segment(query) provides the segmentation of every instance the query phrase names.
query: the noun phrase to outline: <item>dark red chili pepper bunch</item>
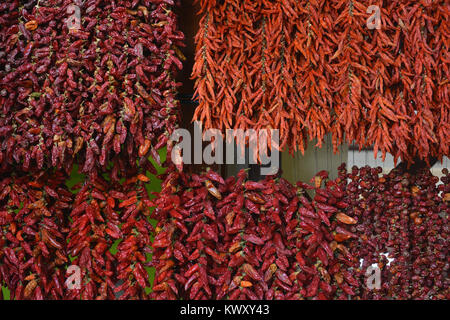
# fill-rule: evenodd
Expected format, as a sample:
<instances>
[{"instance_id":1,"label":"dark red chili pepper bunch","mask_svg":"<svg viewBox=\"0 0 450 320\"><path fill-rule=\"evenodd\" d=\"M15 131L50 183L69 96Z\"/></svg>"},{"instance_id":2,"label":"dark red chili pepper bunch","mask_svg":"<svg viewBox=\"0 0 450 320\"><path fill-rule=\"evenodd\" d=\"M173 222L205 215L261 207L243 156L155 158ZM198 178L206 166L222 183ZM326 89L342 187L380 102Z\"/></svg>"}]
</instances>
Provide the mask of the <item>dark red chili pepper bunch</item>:
<instances>
[{"instance_id":1,"label":"dark red chili pepper bunch","mask_svg":"<svg viewBox=\"0 0 450 320\"><path fill-rule=\"evenodd\" d=\"M31 175L19 175L13 174L8 177L2 177L0 181L0 285L9 288L12 299L20 300L25 299L63 299L65 295L64 287L65 277L65 268L70 259L66 250L66 238L69 228L68 214L73 200L72 194L64 184L67 178L64 174L47 172Z\"/></svg>"},{"instance_id":2,"label":"dark red chili pepper bunch","mask_svg":"<svg viewBox=\"0 0 450 320\"><path fill-rule=\"evenodd\" d=\"M288 146L291 151L306 149L307 139L317 139L317 145L321 147L325 134L333 134L333 147L336 152L339 144L356 142L360 147L374 146L375 154L380 150L382 154L391 153L396 161L400 158L410 163L416 158L427 160L431 156L439 158L449 155L450 126L449 89L449 26L450 7L445 0L433 1L399 0L391 1L376 0L372 1L346 0L316 1L301 0L253 1L225 0L199 0L201 19L196 39L196 59L192 75L196 82L196 93L200 102L193 119L202 121L205 128L232 129L280 129L280 147Z\"/></svg>"},{"instance_id":3,"label":"dark red chili pepper bunch","mask_svg":"<svg viewBox=\"0 0 450 320\"><path fill-rule=\"evenodd\" d=\"M98 0L76 1L69 0L27 1L10 0L0 3L0 173L2 178L0 208L1 241L0 245L1 273L0 284L8 286L14 299L146 299L150 285L147 270L150 240L153 230L148 220L150 203L145 185L150 179L140 172L157 173L149 157L161 165L158 151L167 145L168 138L178 121L178 103L175 99L176 90L175 73L184 58L179 49L185 36L177 29L173 0L126 0L108 1ZM76 197L63 185L75 162L87 177L83 184L75 187ZM81 289L65 287L66 269L73 265L81 270ZM58 168L57 173L50 175L43 171L50 167ZM28 172L18 179L21 171Z\"/></svg>"},{"instance_id":4,"label":"dark red chili pepper bunch","mask_svg":"<svg viewBox=\"0 0 450 320\"><path fill-rule=\"evenodd\" d=\"M25 171L34 168L40 169L52 166L69 172L75 157L83 172L88 173L98 170L106 170L110 162L124 161L128 166L136 167L136 159L144 163L149 155L159 159L157 151L166 145L168 137L176 125L178 114L178 104L175 98L177 84L174 79L174 73L182 67L180 61L184 58L178 48L183 45L183 35L177 28L176 16L173 11L175 4L173 0L120 0L110 1L98 0L76 1L69 0L29 1L8 0L0 5L0 119L0 168L7 171L8 165L18 165ZM78 27L76 18L79 13L80 22Z\"/></svg>"},{"instance_id":5,"label":"dark red chili pepper bunch","mask_svg":"<svg viewBox=\"0 0 450 320\"><path fill-rule=\"evenodd\" d=\"M296 257L300 265L299 273L304 273L306 267L301 264L308 260L313 263L312 267L315 272L312 283L306 289L306 295L302 292L300 296L311 297L311 293L308 289L317 294L317 299L357 299L357 291L360 285L356 277L356 270L358 263L357 255L352 254L348 248L349 244L359 237L354 226L360 223L355 216L349 213L344 213L349 205L346 198L345 187L340 179L330 180L326 171L321 171L311 180L314 184L314 189L301 182L297 182L297 187L307 190L312 189L314 193L311 203L308 203L308 194L304 191L298 197L303 207L299 208L300 217L297 231L298 235L297 239L293 238L293 246L298 250ZM311 227L315 217L310 213L315 213L316 225L317 221L321 222L319 231ZM304 277L304 275L297 276Z\"/></svg>"},{"instance_id":6,"label":"dark red chili pepper bunch","mask_svg":"<svg viewBox=\"0 0 450 320\"><path fill-rule=\"evenodd\" d=\"M67 299L148 299L145 289L150 287L149 277L144 267L148 264L147 254L151 253L150 248L153 228L147 219L149 215L149 199L144 183L149 181L147 176L140 174L127 179L123 184L112 184L108 181L100 177L92 178L84 182L77 194L70 217L71 221L67 247L68 252L73 259L72 264L80 268L82 280L80 289L67 289ZM116 246L116 253L111 251Z\"/></svg>"},{"instance_id":7,"label":"dark red chili pepper bunch","mask_svg":"<svg viewBox=\"0 0 450 320\"><path fill-rule=\"evenodd\" d=\"M316 186L298 182L296 188L282 178L269 177L260 182L249 181L245 171L225 180L212 170L204 174L189 176L181 172L170 172L166 178L162 191L154 201L156 208L153 215L158 221L153 248L153 264L156 269L152 298L160 299L347 299L354 296L359 285L352 269L358 261L347 248L347 243L352 241L357 235L348 230L350 226L357 223L356 219L341 212L349 205L345 202L345 194L338 182L328 181L326 172L320 172L314 181ZM308 193L316 194L312 199Z\"/></svg>"},{"instance_id":8,"label":"dark red chili pepper bunch","mask_svg":"<svg viewBox=\"0 0 450 320\"><path fill-rule=\"evenodd\" d=\"M359 240L350 243L350 252L362 260L358 270L358 277L362 284L358 294L364 299L448 299L450 293L448 275L449 268L448 253L449 238L448 219L450 208L448 203L449 177L447 168L443 170L442 184L438 185L439 179L431 174L430 169L423 169L413 174L396 169L387 174L381 175L381 168L364 167L360 169L354 167L349 173L341 166L340 177L341 181L350 180L346 188L348 207L347 214L357 217L359 224L354 228ZM381 286L377 289L369 288L367 280L370 275L366 271L373 264L380 270Z\"/></svg>"}]
</instances>

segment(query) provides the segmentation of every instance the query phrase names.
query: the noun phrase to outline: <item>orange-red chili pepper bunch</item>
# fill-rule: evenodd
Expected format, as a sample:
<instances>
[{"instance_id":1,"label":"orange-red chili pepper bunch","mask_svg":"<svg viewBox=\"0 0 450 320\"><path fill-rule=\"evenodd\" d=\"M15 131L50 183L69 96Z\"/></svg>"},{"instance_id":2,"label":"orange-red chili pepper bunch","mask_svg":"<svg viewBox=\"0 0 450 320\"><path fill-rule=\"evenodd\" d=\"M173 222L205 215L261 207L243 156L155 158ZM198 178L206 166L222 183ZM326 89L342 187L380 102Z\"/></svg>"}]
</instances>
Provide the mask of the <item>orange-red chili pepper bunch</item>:
<instances>
[{"instance_id":1,"label":"orange-red chili pepper bunch","mask_svg":"<svg viewBox=\"0 0 450 320\"><path fill-rule=\"evenodd\" d=\"M281 147L288 146L291 151L299 149L303 152L309 139L317 138L317 145L321 147L325 134L332 133L334 150L345 141L350 143L354 141L361 147L374 146L375 152L390 153L397 159L411 162L417 158L427 160L431 157L441 158L449 155L450 126L449 115L449 5L444 1L384 0L366 1L351 0L309 1L278 0L272 1L199 0L202 16L197 37L196 60L193 71L199 104L193 119L202 121L205 128L280 129ZM379 16L380 28L375 28Z\"/></svg>"},{"instance_id":2,"label":"orange-red chili pepper bunch","mask_svg":"<svg viewBox=\"0 0 450 320\"><path fill-rule=\"evenodd\" d=\"M0 180L0 285L5 285L11 292L11 297L16 300L29 299L63 299L65 295L64 283L65 279L65 268L69 262L69 256L66 250L66 238L69 228L68 214L73 200L72 194L64 184L66 178L64 174L47 172L36 175L18 175L14 174Z\"/></svg>"},{"instance_id":3,"label":"orange-red chili pepper bunch","mask_svg":"<svg viewBox=\"0 0 450 320\"><path fill-rule=\"evenodd\" d=\"M149 155L156 156L158 150L165 146L169 135L177 124L179 105L175 98L177 84L174 79L174 73L182 67L180 59L184 58L177 47L183 46L184 35L178 30L173 1L125 0L108 1L36 0L25 1L9 0L0 5L0 101L0 168L6 172L9 166L20 167L24 170L54 167L69 172L73 162L79 164L85 173L108 169L110 162L125 161L128 166L135 167L137 159L145 162Z\"/></svg>"},{"instance_id":4,"label":"orange-red chili pepper bunch","mask_svg":"<svg viewBox=\"0 0 450 320\"><path fill-rule=\"evenodd\" d=\"M339 211L347 207L343 192L337 183L330 182L322 186L326 173L321 172L316 179L317 188L300 182L295 188L285 180L270 177L260 182L247 181L246 172L242 171L236 176L225 180L211 170L207 174L187 176L183 173L173 172L167 176L161 193L155 201L154 217L159 220L153 245L153 264L156 268L152 297L159 299L346 299L354 295L358 284L349 268L359 262L350 253L346 246L356 235L348 231L348 224L356 224L356 220ZM317 198L309 198L306 189L315 189Z\"/></svg>"}]
</instances>

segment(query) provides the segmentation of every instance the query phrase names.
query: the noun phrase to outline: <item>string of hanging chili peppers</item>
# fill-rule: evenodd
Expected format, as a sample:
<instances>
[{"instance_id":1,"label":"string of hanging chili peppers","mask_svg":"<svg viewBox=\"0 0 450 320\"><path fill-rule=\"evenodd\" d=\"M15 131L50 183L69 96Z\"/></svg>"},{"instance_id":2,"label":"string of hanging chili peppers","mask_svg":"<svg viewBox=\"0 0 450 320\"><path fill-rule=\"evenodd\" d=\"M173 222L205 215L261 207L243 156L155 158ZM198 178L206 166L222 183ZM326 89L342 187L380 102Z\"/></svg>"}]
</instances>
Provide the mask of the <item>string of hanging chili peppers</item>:
<instances>
[{"instance_id":1,"label":"string of hanging chili peppers","mask_svg":"<svg viewBox=\"0 0 450 320\"><path fill-rule=\"evenodd\" d=\"M388 174L381 174L381 168L353 168L349 173L342 164L337 180L330 180L326 171L319 172L310 183L299 182L294 186L282 178L269 177L259 182L249 181L245 171L226 179L211 171L198 175L189 176L182 172L172 172L167 174L162 191L154 201L154 218L158 220L151 264L156 268L152 299L249 299L253 300L348 299L449 299L448 220L450 211L449 172L445 169L439 186L439 179L425 169L414 175L394 170Z\"/></svg>"},{"instance_id":2,"label":"string of hanging chili peppers","mask_svg":"<svg viewBox=\"0 0 450 320\"><path fill-rule=\"evenodd\" d=\"M331 181L325 171L319 172L310 184L299 182L294 186L281 178L269 177L259 182L250 182L244 171L228 180L213 172L189 176L171 169L164 177L163 191L152 201L144 185L150 181L145 172L157 173L148 156L160 163L158 150L164 147L177 122L178 110L174 72L181 67L183 36L177 29L172 0L137 0L129 1L11 0L0 4L0 110L0 285L10 288L12 299L332 299L448 299L448 221L450 194L448 169L443 171L442 183L425 168L414 174L397 169L383 176L379 168L353 168L349 174L342 165L337 179ZM280 129L282 146L304 151L308 139L317 138L319 147L327 133L332 133L334 149L347 139L406 160L448 155L448 7L442 2L374 1L381 14L381 30L372 30L366 25L368 3L361 1L200 1L202 18L197 39L197 55L193 73L200 103L194 118L203 120L207 128ZM70 190L65 184L75 162L88 177ZM381 287L368 287L366 270L374 263L381 272ZM70 265L80 268L80 288L68 287L66 270ZM81 15L80 28L69 28L67 22L79 8ZM148 267L157 267L151 295ZM150 216L159 220L155 230L148 220Z\"/></svg>"},{"instance_id":3,"label":"string of hanging chili peppers","mask_svg":"<svg viewBox=\"0 0 450 320\"><path fill-rule=\"evenodd\" d=\"M73 289L66 287L66 298L73 299L131 299L149 299L145 290L150 287L149 276L145 267L148 263L151 243L150 237L154 229L146 218L149 214L149 196L143 183L150 181L146 176L140 174L135 176L130 176L124 183L111 185L107 180L99 177L86 182L81 186L75 186L77 191L70 214L71 222L67 239L67 251L73 259L71 264L80 267L81 287ZM116 247L115 252L111 251Z\"/></svg>"},{"instance_id":4,"label":"string of hanging chili peppers","mask_svg":"<svg viewBox=\"0 0 450 320\"><path fill-rule=\"evenodd\" d=\"M439 184L439 178L432 175L429 169L422 169L415 174L393 170L389 174L381 175L381 168L364 167L359 169L354 167L349 173L341 166L339 176L342 181L349 181L346 188L348 206L347 215L358 217L358 223L353 231L358 235L357 240L350 243L349 251L361 259L361 264L356 271L356 278L364 284L359 290L359 294L362 299L449 299L449 283L448 274L449 270L448 255L449 235L448 222L450 210L449 180L450 176L447 168L442 171L443 175ZM367 285L367 269L374 265L379 269L380 278L379 287L375 290Z\"/></svg>"},{"instance_id":5,"label":"string of hanging chili peppers","mask_svg":"<svg viewBox=\"0 0 450 320\"><path fill-rule=\"evenodd\" d=\"M167 144L169 136L178 125L179 107L175 97L178 84L174 79L184 57L179 49L185 36L178 30L173 1L126 0L110 1L97 0L77 1L66 0L24 1L11 0L0 3L0 195L0 285L8 288L13 299L147 299L150 286L148 263L153 229L147 218L149 214L148 172L156 176L157 170L149 157L161 166L159 151L167 146L169 160L171 146ZM76 164L85 175L82 181L69 191L65 183ZM71 277L69 265L79 268L79 286L71 287L65 281Z\"/></svg>"},{"instance_id":6,"label":"string of hanging chili peppers","mask_svg":"<svg viewBox=\"0 0 450 320\"><path fill-rule=\"evenodd\" d=\"M448 42L449 5L444 1L382 1L335 0L331 1L283 0L232 1L198 0L202 17L196 40L197 46L195 63L192 76L196 81L195 88L199 103L193 119L202 121L205 128L280 129L280 146L304 152L308 140L316 139L320 148L326 134L331 133L335 153L341 143L355 143L361 148L374 147L375 157L380 150L384 159L387 152L399 159L410 163L418 159L427 160L433 157L440 159L449 155L450 130L448 97L449 79Z\"/></svg>"}]
</instances>

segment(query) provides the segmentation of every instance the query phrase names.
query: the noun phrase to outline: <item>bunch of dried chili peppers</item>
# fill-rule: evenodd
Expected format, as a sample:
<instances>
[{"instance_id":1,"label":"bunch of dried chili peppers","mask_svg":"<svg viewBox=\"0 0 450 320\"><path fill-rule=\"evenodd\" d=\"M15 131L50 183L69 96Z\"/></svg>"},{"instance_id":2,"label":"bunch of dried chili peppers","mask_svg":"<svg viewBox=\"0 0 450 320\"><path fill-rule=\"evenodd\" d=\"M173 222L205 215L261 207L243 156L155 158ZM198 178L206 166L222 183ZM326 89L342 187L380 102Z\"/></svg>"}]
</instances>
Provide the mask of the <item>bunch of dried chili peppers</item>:
<instances>
[{"instance_id":1,"label":"bunch of dried chili peppers","mask_svg":"<svg viewBox=\"0 0 450 320\"><path fill-rule=\"evenodd\" d=\"M36 176L29 174L4 178L0 182L0 284L5 286L11 291L11 298L19 300L26 299L149 299L146 290L150 288L148 266L153 228L147 218L150 214L149 195L145 187L150 178L142 174L131 175L121 183L114 183L99 176L87 179L79 185L74 186L76 196L64 185L68 177L60 172L54 173L48 172ZM77 281L69 281L72 274L71 266L75 266L79 271Z\"/></svg>"},{"instance_id":2,"label":"bunch of dried chili peppers","mask_svg":"<svg viewBox=\"0 0 450 320\"><path fill-rule=\"evenodd\" d=\"M448 221L450 212L449 175L448 170L444 169L440 185L437 177L432 175L429 169L422 169L415 174L393 170L388 174L380 175L381 168L352 168L351 172L346 172L345 168L341 166L340 179L350 181L346 187L349 206L347 214L357 216L359 222L353 231L359 235L358 240L351 243L349 250L353 254L357 254L362 261L359 270L359 278L363 284L360 291L362 299L446 299L450 297L448 272L449 272L448 250L449 244L449 225ZM370 290L365 282L367 269L374 264L380 269L381 280L380 287L375 290Z\"/></svg>"},{"instance_id":3,"label":"bunch of dried chili peppers","mask_svg":"<svg viewBox=\"0 0 450 320\"><path fill-rule=\"evenodd\" d=\"M340 273L356 263L355 258L350 255L344 244L334 241L333 233L348 240L350 236L346 225L334 221L337 211L346 207L343 192L337 184L330 183L323 189L300 183L296 188L283 179L268 178L260 182L248 181L245 170L226 180L210 170L206 174L189 177L182 173L170 173L163 185L163 190L155 203L155 218L159 220L153 245L154 250L152 264L157 268L152 298L159 299L296 299L310 298L329 299L356 294L352 287L358 284L350 272ZM311 199L307 193L308 189L320 190L320 199ZM353 218L346 217L345 223L354 223ZM325 192L333 205L326 203Z\"/></svg>"},{"instance_id":4,"label":"bunch of dried chili peppers","mask_svg":"<svg viewBox=\"0 0 450 320\"><path fill-rule=\"evenodd\" d=\"M26 1L11 0L0 3L0 280L0 285L9 288L12 299L147 299L150 287L148 267L152 229L149 219L148 173L158 173L149 157L161 166L159 150L166 146L171 133L177 125L179 108L175 96L178 85L174 79L184 57L178 48L183 45L184 35L179 31L174 10L175 2L170 0L120 0L110 1L32 0ZM85 175L83 181L70 191L66 185L70 173L78 166ZM71 265L79 269L80 286L69 287L65 280L71 279Z\"/></svg>"},{"instance_id":5,"label":"bunch of dried chili peppers","mask_svg":"<svg viewBox=\"0 0 450 320\"><path fill-rule=\"evenodd\" d=\"M280 129L281 148L288 146L291 151L306 149L307 140L317 139L317 145L321 146L325 135L331 133L335 152L339 144L356 142L359 147L373 146L376 154L380 150L384 158L386 153L391 153L395 159L411 162L415 159L441 158L449 155L450 126L449 87L449 19L450 7L446 1L422 1L408 0L382 1L334 0L330 1L284 0L269 1L199 0L201 17L200 28L196 37L196 59L192 75L196 82L196 93L200 102L193 119L202 121L205 128L231 129Z\"/></svg>"},{"instance_id":6,"label":"bunch of dried chili peppers","mask_svg":"<svg viewBox=\"0 0 450 320\"><path fill-rule=\"evenodd\" d=\"M12 166L25 171L53 167L69 172L73 162L80 165L83 172L90 173L99 170L106 170L111 162L124 161L128 167L136 167L136 159L145 162L150 155L158 159L157 151L166 145L169 135L177 124L178 104L175 98L177 84L174 79L174 73L181 68L180 60L184 58L178 48L183 45L184 36L177 28L176 16L173 11L174 2L170 0L117 0L113 1L95 0L80 1L64 0L33 0L25 1L11 0L0 3L0 169L5 171Z\"/></svg>"},{"instance_id":7,"label":"bunch of dried chili peppers","mask_svg":"<svg viewBox=\"0 0 450 320\"><path fill-rule=\"evenodd\" d=\"M379 168L354 168L350 174L342 167L336 180L329 180L327 172L320 171L310 185L299 181L295 187L282 178L269 177L259 182L248 181L245 170L236 176L225 179L212 171L199 175L188 176L179 172L172 172L167 175L162 192L155 201L154 217L159 220L153 245L153 265L157 268L152 296L156 299L415 299L444 299L449 296L448 269L448 217L449 211L448 174L442 179L443 185L435 187L438 179L425 170L413 176L394 171L382 176ZM380 287L369 287L367 270L373 263L379 267ZM395 260L388 264L388 258Z\"/></svg>"},{"instance_id":8,"label":"bunch of dried chili peppers","mask_svg":"<svg viewBox=\"0 0 450 320\"><path fill-rule=\"evenodd\" d=\"M294 186L282 178L268 177L259 183L248 180L245 170L226 180L213 171L191 175L171 169L164 175L163 191L152 201L146 188L148 173L158 173L149 159L150 155L160 165L158 150L167 145L168 138L177 125L178 111L174 73L181 68L183 35L177 28L173 0L47 0L8 0L0 5L0 285L8 287L13 299L433 299L449 299L448 224L450 193L450 174L445 169L441 181L425 168L413 174L397 169L382 176L380 168L340 168L338 179L330 180L326 171L319 172L310 183L299 182ZM325 135L332 132L334 148L346 140L387 152L406 161L449 155L448 58L448 5L443 1L376 1L370 5L380 10L380 30L368 27L367 1L217 1L200 0L202 18L197 39L197 55L193 73L200 103L194 118L203 121L206 128L281 129L281 146L304 151L308 139L316 138L320 147ZM75 163L86 178L70 190L65 184ZM367 270L374 265L379 269L380 287L368 287ZM80 272L80 288L68 286L69 266L76 266ZM151 295L148 270L151 266L157 268ZM159 220L154 229L150 217Z\"/></svg>"},{"instance_id":9,"label":"bunch of dried chili peppers","mask_svg":"<svg viewBox=\"0 0 450 320\"><path fill-rule=\"evenodd\" d=\"M0 285L5 285L11 292L11 296L15 299L65 299L65 267L70 262L66 247L66 240L69 229L69 214L73 201L73 195L64 184L67 177L60 173L45 172L38 175L14 175L0 180Z\"/></svg>"},{"instance_id":10,"label":"bunch of dried chili peppers","mask_svg":"<svg viewBox=\"0 0 450 320\"><path fill-rule=\"evenodd\" d=\"M125 182L111 185L108 181L100 177L85 182L77 192L70 216L72 221L68 235L67 251L73 259L72 264L80 267L83 286L78 290L67 290L67 298L76 299L81 295L81 299L148 299L145 289L150 287L149 276L145 267L148 262L153 228L147 218L150 214L148 205L149 198L144 183L149 181L147 176L139 174L134 176L130 176ZM115 245L116 253L111 251Z\"/></svg>"}]
</instances>

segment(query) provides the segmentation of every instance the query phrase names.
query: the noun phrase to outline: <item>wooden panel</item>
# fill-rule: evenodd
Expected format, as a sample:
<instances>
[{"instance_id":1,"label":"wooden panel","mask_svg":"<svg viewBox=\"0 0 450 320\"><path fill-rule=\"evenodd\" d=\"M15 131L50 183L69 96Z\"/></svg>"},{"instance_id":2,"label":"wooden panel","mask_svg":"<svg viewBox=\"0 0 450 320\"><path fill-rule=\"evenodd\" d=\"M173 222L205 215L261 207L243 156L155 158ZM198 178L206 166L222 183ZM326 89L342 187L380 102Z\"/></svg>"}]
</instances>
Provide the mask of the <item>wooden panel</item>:
<instances>
[{"instance_id":1,"label":"wooden panel","mask_svg":"<svg viewBox=\"0 0 450 320\"><path fill-rule=\"evenodd\" d=\"M321 149L316 147L316 141L311 141L308 148L305 150L305 154L303 155L299 152L295 153L293 158L288 152L282 153L282 165L283 177L292 183L299 181L309 181L318 172L322 170L326 170L330 173L330 177L335 178L337 177L337 168L343 163L348 161L348 149L347 145L340 146L338 154L333 154L331 136L327 136Z\"/></svg>"}]
</instances>

